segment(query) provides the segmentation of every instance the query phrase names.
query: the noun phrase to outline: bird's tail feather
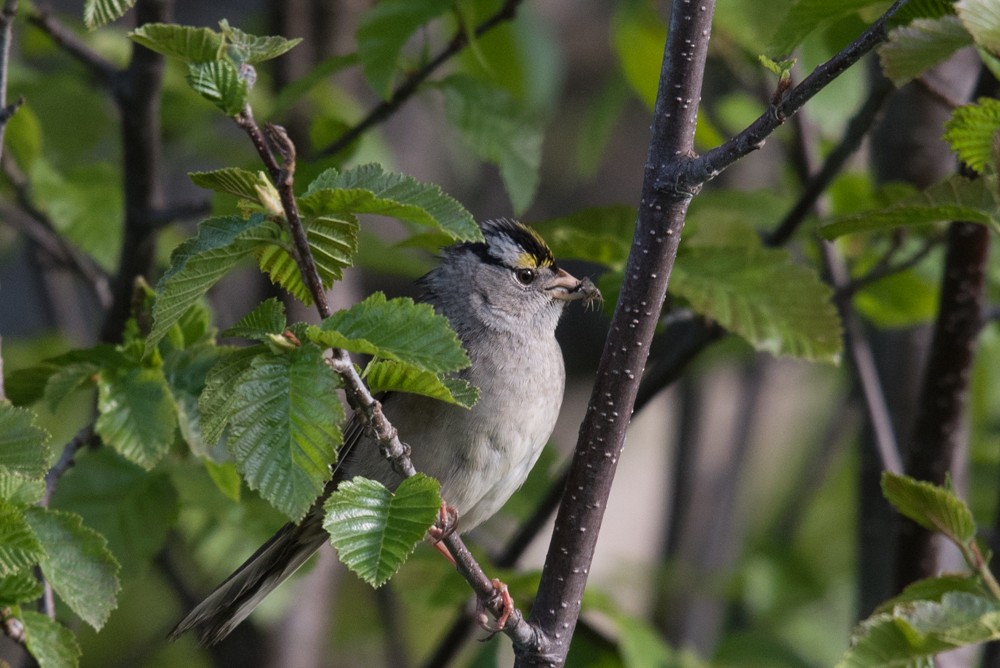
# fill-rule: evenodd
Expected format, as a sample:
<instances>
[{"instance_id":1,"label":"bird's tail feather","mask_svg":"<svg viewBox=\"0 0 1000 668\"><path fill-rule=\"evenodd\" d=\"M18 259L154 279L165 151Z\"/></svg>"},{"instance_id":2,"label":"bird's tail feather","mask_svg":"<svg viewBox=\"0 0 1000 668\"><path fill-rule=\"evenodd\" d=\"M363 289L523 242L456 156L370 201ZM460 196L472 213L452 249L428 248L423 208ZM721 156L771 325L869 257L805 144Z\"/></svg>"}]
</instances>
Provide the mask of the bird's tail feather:
<instances>
[{"instance_id":1,"label":"bird's tail feather","mask_svg":"<svg viewBox=\"0 0 1000 668\"><path fill-rule=\"evenodd\" d=\"M299 525L288 523L260 548L238 569L187 615L168 635L171 640L188 631L195 630L202 644L211 645L222 640L260 604L265 597L298 569L329 538L322 524L322 514L314 508Z\"/></svg>"}]
</instances>

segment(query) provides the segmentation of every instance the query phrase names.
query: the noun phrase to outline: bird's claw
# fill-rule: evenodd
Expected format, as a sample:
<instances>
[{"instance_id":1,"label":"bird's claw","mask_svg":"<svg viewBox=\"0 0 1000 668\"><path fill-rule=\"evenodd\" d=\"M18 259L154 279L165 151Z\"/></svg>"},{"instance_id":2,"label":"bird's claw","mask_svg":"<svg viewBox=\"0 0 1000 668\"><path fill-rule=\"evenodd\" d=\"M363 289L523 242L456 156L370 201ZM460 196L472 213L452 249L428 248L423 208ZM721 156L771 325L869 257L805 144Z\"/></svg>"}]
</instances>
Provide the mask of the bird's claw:
<instances>
[{"instance_id":1,"label":"bird's claw","mask_svg":"<svg viewBox=\"0 0 1000 668\"><path fill-rule=\"evenodd\" d=\"M494 596L499 598L502 605L502 613L496 620L495 624L490 623L486 610L486 606L481 599L477 599L476 620L480 627L492 634L498 633L504 629L506 624L514 609L514 603L512 598L509 593L507 585L498 579L494 578L492 584L495 591Z\"/></svg>"}]
</instances>

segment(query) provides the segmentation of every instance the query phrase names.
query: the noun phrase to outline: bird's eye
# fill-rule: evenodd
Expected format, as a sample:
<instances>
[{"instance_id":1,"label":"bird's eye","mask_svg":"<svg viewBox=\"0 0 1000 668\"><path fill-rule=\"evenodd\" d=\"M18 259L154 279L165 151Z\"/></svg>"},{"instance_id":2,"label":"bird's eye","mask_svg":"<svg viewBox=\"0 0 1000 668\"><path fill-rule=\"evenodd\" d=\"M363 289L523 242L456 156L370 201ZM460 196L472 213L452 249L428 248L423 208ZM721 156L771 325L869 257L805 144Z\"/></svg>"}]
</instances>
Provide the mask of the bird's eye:
<instances>
[{"instance_id":1,"label":"bird's eye","mask_svg":"<svg viewBox=\"0 0 1000 668\"><path fill-rule=\"evenodd\" d=\"M535 280L536 272L532 269L526 268L523 268L516 270L515 275L517 279L521 284L526 286L531 284Z\"/></svg>"}]
</instances>

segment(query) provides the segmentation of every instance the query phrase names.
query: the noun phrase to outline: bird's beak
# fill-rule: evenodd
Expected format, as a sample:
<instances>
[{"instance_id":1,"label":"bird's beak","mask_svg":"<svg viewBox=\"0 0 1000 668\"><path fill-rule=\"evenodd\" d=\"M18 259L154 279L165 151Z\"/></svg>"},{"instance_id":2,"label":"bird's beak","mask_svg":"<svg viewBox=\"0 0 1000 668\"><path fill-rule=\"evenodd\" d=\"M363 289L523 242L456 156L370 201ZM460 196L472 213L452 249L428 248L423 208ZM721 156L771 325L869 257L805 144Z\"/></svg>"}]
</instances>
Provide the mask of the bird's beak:
<instances>
[{"instance_id":1,"label":"bird's beak","mask_svg":"<svg viewBox=\"0 0 1000 668\"><path fill-rule=\"evenodd\" d=\"M545 287L552 297L560 300L569 301L584 300L588 305L602 299L600 292L589 278L577 279L563 269L559 269Z\"/></svg>"}]
</instances>

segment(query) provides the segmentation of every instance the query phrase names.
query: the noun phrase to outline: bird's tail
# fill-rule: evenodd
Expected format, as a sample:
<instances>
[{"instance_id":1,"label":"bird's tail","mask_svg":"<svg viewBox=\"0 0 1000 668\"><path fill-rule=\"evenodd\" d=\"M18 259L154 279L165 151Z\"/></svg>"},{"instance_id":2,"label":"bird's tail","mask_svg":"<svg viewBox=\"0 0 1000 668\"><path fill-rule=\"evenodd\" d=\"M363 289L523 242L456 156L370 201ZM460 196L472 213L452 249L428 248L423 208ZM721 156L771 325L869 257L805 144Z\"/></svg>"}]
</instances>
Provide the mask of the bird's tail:
<instances>
[{"instance_id":1,"label":"bird's tail","mask_svg":"<svg viewBox=\"0 0 1000 668\"><path fill-rule=\"evenodd\" d=\"M288 523L262 546L238 569L187 615L168 635L171 640L188 631L195 630L202 644L211 645L222 640L260 604L265 597L298 569L329 537L322 525L323 515L320 507L315 507L299 525Z\"/></svg>"}]
</instances>

